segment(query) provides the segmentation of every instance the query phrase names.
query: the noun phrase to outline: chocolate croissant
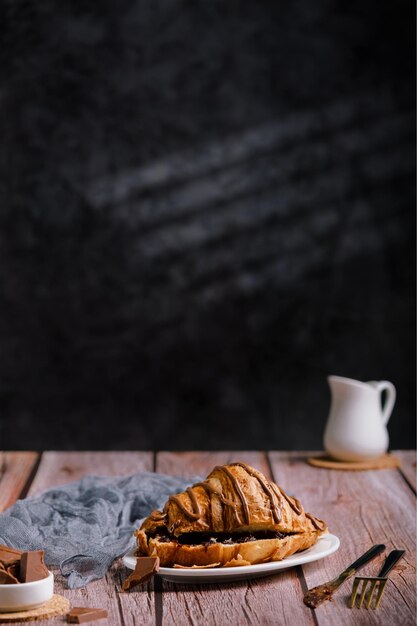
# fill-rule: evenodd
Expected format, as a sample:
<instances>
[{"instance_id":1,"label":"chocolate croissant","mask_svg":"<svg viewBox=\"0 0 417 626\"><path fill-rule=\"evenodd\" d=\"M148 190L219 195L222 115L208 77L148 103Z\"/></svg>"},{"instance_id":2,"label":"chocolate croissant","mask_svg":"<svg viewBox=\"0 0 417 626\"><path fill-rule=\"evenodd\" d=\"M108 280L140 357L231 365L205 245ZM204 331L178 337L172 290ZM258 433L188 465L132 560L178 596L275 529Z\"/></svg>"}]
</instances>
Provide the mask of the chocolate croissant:
<instances>
[{"instance_id":1,"label":"chocolate croissant","mask_svg":"<svg viewBox=\"0 0 417 626\"><path fill-rule=\"evenodd\" d=\"M170 496L162 511L153 511L136 532L138 547L138 556L159 556L161 566L170 567L239 566L279 560L313 545L320 535L328 531L326 523L306 512L299 501L288 495L276 484L268 480L261 472L241 462L237 462L229 465L216 466L204 482L197 483L180 494Z\"/></svg>"}]
</instances>

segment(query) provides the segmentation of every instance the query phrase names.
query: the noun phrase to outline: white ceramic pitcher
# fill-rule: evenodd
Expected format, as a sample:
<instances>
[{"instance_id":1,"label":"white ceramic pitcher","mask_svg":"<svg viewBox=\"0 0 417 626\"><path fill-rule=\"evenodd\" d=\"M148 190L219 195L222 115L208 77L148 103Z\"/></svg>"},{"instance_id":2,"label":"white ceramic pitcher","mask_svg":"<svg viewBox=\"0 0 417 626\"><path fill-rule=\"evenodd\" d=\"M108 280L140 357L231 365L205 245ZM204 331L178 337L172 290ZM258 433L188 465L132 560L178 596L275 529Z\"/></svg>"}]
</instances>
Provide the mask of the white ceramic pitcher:
<instances>
[{"instance_id":1,"label":"white ceramic pitcher","mask_svg":"<svg viewBox=\"0 0 417 626\"><path fill-rule=\"evenodd\" d=\"M328 376L328 381L331 391L331 407L324 435L324 446L327 452L335 459L345 461L362 461L372 459L385 453L388 449L389 439L386 426L395 403L396 393L394 385L387 381L378 381L362 382L339 376ZM383 407L381 397L382 391L386 391L386 397Z\"/></svg>"}]
</instances>

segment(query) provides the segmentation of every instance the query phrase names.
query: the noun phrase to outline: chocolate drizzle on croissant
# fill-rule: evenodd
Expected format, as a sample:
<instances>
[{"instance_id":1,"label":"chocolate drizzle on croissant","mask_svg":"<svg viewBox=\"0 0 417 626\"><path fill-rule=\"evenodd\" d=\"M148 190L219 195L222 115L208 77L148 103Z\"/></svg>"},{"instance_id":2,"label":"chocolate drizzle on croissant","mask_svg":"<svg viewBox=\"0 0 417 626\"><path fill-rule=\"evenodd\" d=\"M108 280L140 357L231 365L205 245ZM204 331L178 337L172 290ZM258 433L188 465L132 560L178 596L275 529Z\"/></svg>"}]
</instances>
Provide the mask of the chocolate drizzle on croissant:
<instances>
[{"instance_id":1,"label":"chocolate drizzle on croissant","mask_svg":"<svg viewBox=\"0 0 417 626\"><path fill-rule=\"evenodd\" d=\"M318 530L323 531L326 527L326 525L324 521L319 519L320 518L316 518L309 513L306 512L305 515L308 519L310 519L314 527Z\"/></svg>"},{"instance_id":2,"label":"chocolate drizzle on croissant","mask_svg":"<svg viewBox=\"0 0 417 626\"><path fill-rule=\"evenodd\" d=\"M191 519L196 520L201 518L201 511L193 489L196 487L201 487L210 495L216 495L224 505L231 507L236 512L237 507L236 503L224 497L223 494L210 485L209 481L205 481L194 484L193 487L187 488L186 492L190 499L193 510L189 510L176 495L172 495L169 497L169 501L173 502L181 509L183 513ZM244 508L247 523L249 523L249 511L246 499L238 483L232 473L226 468L222 466L216 466L215 470L224 471L226 474L232 481L241 499L242 504Z\"/></svg>"},{"instance_id":3,"label":"chocolate drizzle on croissant","mask_svg":"<svg viewBox=\"0 0 417 626\"><path fill-rule=\"evenodd\" d=\"M266 481L260 472L253 468L241 462L237 462L232 465L241 467L250 475L256 478L265 492L269 498L274 520L277 524L280 521L282 516L281 511L281 500L280 496L277 492L273 490L273 485Z\"/></svg>"},{"instance_id":4,"label":"chocolate drizzle on croissant","mask_svg":"<svg viewBox=\"0 0 417 626\"><path fill-rule=\"evenodd\" d=\"M242 468L251 476L256 478L269 499L271 509L275 523L279 523L282 518L282 497L286 500L294 512L298 515L302 514L303 509L299 501L295 498L288 496L281 488L265 479L262 474L255 469L242 462L234 462L230 467L237 466ZM174 502L189 519L193 520L197 520L201 518L201 510L193 489L197 487L202 487L208 495L214 495L218 497L223 505L227 506L232 508L239 523L240 523L237 511L238 504L227 498L210 484L209 479L205 481L196 483L186 491L191 503L191 509L187 508L177 495L171 495L168 501ZM228 478L232 484L235 492L239 497L243 510L246 524L250 524L251 520L250 515L250 511L247 499L237 479L227 466L216 466L212 473L219 471L224 473ZM152 514L152 518L156 520L165 518L166 506L162 514L156 511ZM309 515L315 527L319 528L314 522L315 518Z\"/></svg>"},{"instance_id":5,"label":"chocolate drizzle on croissant","mask_svg":"<svg viewBox=\"0 0 417 626\"><path fill-rule=\"evenodd\" d=\"M193 489L196 487L201 487L210 495L215 495L221 500L222 504L232 508L236 516L239 523L241 523L238 517L237 508L237 503L225 498L223 494L210 485L207 479L206 481L195 484L186 490L192 505L191 511L186 507L176 495L170 496L169 501L174 502L182 511L187 517L193 520L197 520L201 518L201 511ZM256 478L259 482L269 498L275 522L279 522L281 518L281 512L276 503L276 493L274 499L274 494L271 488L265 481L260 473L241 462L236 462L231 466L240 466L250 475ZM227 466L216 466L212 472L219 471L224 473L232 483L234 490L239 497L243 510L246 524L250 524L250 512L247 499L237 479Z\"/></svg>"},{"instance_id":6,"label":"chocolate drizzle on croissant","mask_svg":"<svg viewBox=\"0 0 417 626\"><path fill-rule=\"evenodd\" d=\"M199 521L202 517L202 510L195 491L196 487L201 487L209 497L210 509L212 515L212 503L211 496L217 496L222 506L232 509L235 521L239 525L250 525L252 521L250 507L246 496L238 479L229 468L240 467L250 476L256 479L268 499L273 518L275 524L279 524L282 519L283 499L297 516L304 514L311 522L314 528L321 531L327 526L324 522L305 512L298 499L290 496L276 484L267 480L259 471L242 462L236 462L226 466L216 466L205 481L196 483L185 490L191 506L187 506L181 498L182 494L170 496L162 512L158 511L153 511L149 519L161 523L167 520L169 504L174 503L190 521ZM211 481L215 473L223 473L232 486L232 492L237 496L238 500L232 500L228 498L220 491L214 487ZM240 506L244 517L243 522L239 516L239 510Z\"/></svg>"}]
</instances>

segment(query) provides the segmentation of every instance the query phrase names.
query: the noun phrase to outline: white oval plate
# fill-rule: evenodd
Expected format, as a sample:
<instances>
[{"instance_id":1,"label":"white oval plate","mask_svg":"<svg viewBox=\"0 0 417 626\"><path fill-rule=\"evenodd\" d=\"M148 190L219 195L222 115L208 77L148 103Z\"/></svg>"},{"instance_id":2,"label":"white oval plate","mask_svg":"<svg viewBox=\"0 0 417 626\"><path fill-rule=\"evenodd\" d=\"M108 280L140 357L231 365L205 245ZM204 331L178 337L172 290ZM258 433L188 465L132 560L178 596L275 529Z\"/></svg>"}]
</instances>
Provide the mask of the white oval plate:
<instances>
[{"instance_id":1,"label":"white oval plate","mask_svg":"<svg viewBox=\"0 0 417 626\"><path fill-rule=\"evenodd\" d=\"M171 582L193 584L226 582L271 575L286 569L325 558L337 550L340 544L339 537L329 533L320 537L315 545L305 551L297 553L284 559L284 560L239 567L202 569L181 569L161 567L158 573L163 579ZM135 547L122 558L126 568L134 569L136 564Z\"/></svg>"}]
</instances>

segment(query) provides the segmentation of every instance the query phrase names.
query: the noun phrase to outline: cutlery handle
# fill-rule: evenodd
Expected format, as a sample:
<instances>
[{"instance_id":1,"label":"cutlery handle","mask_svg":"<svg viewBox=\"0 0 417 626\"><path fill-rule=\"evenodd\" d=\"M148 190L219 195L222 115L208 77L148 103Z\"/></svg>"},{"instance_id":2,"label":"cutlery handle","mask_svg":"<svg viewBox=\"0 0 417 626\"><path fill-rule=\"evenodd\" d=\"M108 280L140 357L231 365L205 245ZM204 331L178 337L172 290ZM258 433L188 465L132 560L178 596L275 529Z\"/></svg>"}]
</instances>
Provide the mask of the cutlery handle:
<instances>
[{"instance_id":1,"label":"cutlery handle","mask_svg":"<svg viewBox=\"0 0 417 626\"><path fill-rule=\"evenodd\" d=\"M376 544L366 552L347 568L335 579L325 584L330 584L333 590L335 590L343 584L347 580L355 574L359 569L370 561L384 551L386 546L383 544Z\"/></svg>"},{"instance_id":2,"label":"cutlery handle","mask_svg":"<svg viewBox=\"0 0 417 626\"><path fill-rule=\"evenodd\" d=\"M396 564L403 556L406 550L392 550L386 559L384 564L377 577L385 578L391 570Z\"/></svg>"},{"instance_id":3,"label":"cutlery handle","mask_svg":"<svg viewBox=\"0 0 417 626\"><path fill-rule=\"evenodd\" d=\"M376 544L366 552L347 568L341 575L348 577L354 573L364 565L384 551L386 546L383 544Z\"/></svg>"},{"instance_id":4,"label":"cutlery handle","mask_svg":"<svg viewBox=\"0 0 417 626\"><path fill-rule=\"evenodd\" d=\"M338 577L338 581L337 586L341 585L344 581L351 577L356 572L370 561L380 554L386 549L383 543L378 543L368 550L353 563L342 572Z\"/></svg>"}]
</instances>

